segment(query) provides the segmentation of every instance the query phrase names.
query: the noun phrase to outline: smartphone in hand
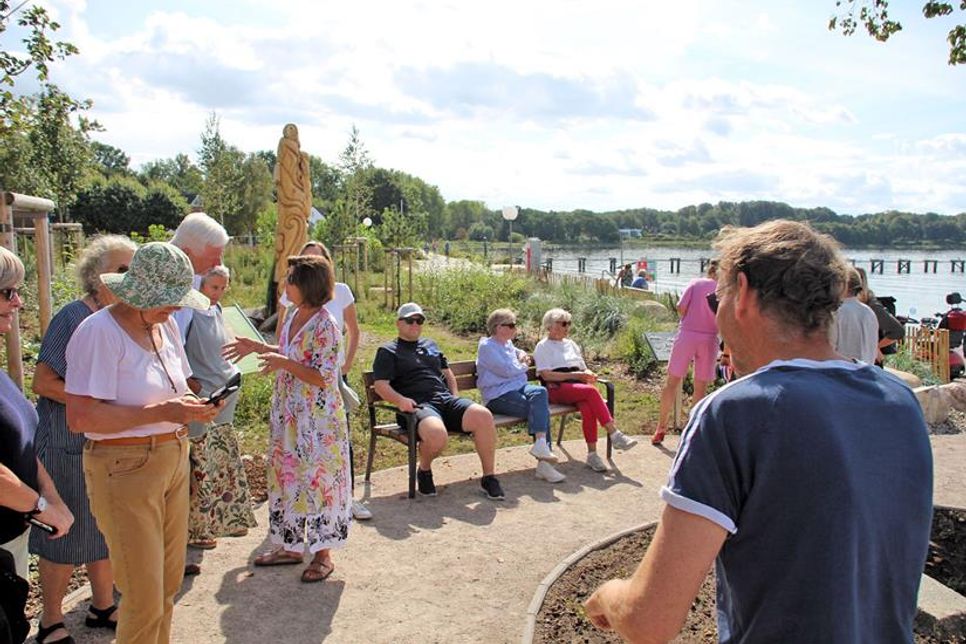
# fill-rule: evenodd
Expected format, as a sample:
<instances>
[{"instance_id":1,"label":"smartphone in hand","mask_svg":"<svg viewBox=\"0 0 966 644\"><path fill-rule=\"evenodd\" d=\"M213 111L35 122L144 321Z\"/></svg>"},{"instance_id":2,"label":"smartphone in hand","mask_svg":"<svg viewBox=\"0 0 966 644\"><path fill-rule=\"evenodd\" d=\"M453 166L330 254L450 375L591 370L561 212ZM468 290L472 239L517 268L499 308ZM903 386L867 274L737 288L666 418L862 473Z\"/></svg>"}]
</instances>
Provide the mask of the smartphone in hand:
<instances>
[{"instance_id":1,"label":"smartphone in hand","mask_svg":"<svg viewBox=\"0 0 966 644\"><path fill-rule=\"evenodd\" d=\"M215 404L226 398L239 389L241 381L241 373L237 373L221 387L212 392L206 401L207 404Z\"/></svg>"}]
</instances>

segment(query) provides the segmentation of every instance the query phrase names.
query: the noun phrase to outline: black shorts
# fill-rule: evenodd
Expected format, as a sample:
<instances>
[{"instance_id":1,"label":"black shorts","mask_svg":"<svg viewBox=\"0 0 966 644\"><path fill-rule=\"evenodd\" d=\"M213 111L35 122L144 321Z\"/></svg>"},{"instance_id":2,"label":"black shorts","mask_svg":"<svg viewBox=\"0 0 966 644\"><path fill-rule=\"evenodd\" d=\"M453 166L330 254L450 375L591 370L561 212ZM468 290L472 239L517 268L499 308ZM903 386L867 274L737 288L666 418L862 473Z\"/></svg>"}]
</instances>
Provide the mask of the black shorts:
<instances>
[{"instance_id":1,"label":"black shorts","mask_svg":"<svg viewBox=\"0 0 966 644\"><path fill-rule=\"evenodd\" d=\"M466 411L475 402L466 398L459 398L448 394L446 395L437 395L429 401L420 404L415 411L417 424L428 417L441 418L448 433L461 434L469 433L463 429L462 419ZM405 427L405 420L400 415L397 420L401 427Z\"/></svg>"}]
</instances>

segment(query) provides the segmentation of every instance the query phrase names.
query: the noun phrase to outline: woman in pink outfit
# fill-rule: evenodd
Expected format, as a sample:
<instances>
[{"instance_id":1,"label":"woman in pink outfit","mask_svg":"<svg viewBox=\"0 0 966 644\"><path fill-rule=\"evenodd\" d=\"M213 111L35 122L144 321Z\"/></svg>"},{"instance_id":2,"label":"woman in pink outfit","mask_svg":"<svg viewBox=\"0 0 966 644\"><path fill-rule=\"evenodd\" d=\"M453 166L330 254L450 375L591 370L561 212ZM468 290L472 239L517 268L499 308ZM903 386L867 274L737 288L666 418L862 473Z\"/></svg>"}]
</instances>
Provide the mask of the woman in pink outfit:
<instances>
[{"instance_id":1,"label":"woman in pink outfit","mask_svg":"<svg viewBox=\"0 0 966 644\"><path fill-rule=\"evenodd\" d=\"M660 445L667 431L667 421L670 414L677 389L686 375L692 362L694 363L694 386L693 403L705 396L708 385L714 379L719 342L715 315L706 298L716 290L717 260L710 262L706 278L696 278L688 284L677 305L680 321L679 329L670 356L667 381L662 391L657 428L652 439L652 444Z\"/></svg>"}]
</instances>

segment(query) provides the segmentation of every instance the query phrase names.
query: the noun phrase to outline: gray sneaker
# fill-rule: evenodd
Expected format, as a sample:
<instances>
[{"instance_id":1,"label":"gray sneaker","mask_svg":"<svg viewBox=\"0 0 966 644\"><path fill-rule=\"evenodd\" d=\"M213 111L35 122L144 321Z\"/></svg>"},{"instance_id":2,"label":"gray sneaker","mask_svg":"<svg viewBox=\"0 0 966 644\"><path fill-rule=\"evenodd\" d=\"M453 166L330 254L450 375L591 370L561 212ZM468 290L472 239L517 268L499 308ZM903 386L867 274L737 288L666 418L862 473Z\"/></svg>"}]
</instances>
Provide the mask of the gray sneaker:
<instances>
[{"instance_id":1,"label":"gray sneaker","mask_svg":"<svg viewBox=\"0 0 966 644\"><path fill-rule=\"evenodd\" d=\"M596 472L605 472L609 469L606 464L596 452L589 452L586 459L586 465Z\"/></svg>"},{"instance_id":2,"label":"gray sneaker","mask_svg":"<svg viewBox=\"0 0 966 644\"><path fill-rule=\"evenodd\" d=\"M610 435L611 444L615 449L624 450L630 449L632 447L637 444L638 440L628 437L619 430L615 430Z\"/></svg>"}]
</instances>

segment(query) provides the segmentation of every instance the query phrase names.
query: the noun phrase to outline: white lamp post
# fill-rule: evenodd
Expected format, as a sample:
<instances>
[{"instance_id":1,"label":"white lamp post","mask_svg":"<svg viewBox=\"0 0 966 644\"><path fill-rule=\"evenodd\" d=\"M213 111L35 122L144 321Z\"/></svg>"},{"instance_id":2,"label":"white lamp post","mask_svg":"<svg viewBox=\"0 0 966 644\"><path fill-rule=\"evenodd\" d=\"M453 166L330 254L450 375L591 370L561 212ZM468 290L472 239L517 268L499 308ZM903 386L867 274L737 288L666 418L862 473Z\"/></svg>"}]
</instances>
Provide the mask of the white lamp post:
<instances>
[{"instance_id":1,"label":"white lamp post","mask_svg":"<svg viewBox=\"0 0 966 644\"><path fill-rule=\"evenodd\" d=\"M504 206L502 209L502 217L507 221L509 226L508 239L508 246L510 269L512 272L513 264L512 239L512 223L517 217L519 213L517 206Z\"/></svg>"}]
</instances>

